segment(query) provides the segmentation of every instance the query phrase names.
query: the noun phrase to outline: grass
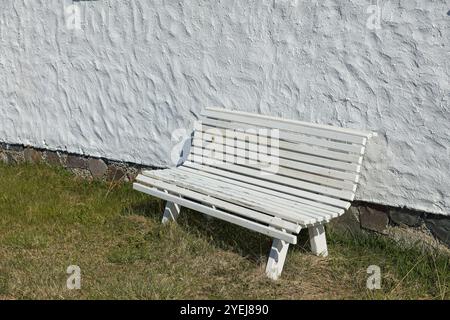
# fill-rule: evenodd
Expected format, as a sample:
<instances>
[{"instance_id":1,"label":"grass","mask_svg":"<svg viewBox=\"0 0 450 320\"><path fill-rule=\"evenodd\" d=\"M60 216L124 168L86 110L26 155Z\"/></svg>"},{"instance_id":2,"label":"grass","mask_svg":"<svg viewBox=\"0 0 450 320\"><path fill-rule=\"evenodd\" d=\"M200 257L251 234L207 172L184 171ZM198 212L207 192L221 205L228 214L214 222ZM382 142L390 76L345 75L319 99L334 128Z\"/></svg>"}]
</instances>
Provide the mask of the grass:
<instances>
[{"instance_id":1,"label":"grass","mask_svg":"<svg viewBox=\"0 0 450 320\"><path fill-rule=\"evenodd\" d=\"M450 299L450 257L438 252L424 252L416 248L404 249L385 237L363 234L355 236L329 231L329 258L318 258L309 253L307 234L302 231L299 245L291 247L281 279L275 283L264 276L265 261L271 242L268 238L239 227L184 210L177 224L162 226L160 222L164 202L132 190L130 184L114 184L83 180L72 175L63 169L37 165L22 165L12 166L0 165L0 299L179 299L183 298L214 299L352 299ZM80 265L82 275L81 290L67 290L66 285L68 265ZM366 289L368 265L378 265L381 269L381 290Z\"/></svg>"}]
</instances>

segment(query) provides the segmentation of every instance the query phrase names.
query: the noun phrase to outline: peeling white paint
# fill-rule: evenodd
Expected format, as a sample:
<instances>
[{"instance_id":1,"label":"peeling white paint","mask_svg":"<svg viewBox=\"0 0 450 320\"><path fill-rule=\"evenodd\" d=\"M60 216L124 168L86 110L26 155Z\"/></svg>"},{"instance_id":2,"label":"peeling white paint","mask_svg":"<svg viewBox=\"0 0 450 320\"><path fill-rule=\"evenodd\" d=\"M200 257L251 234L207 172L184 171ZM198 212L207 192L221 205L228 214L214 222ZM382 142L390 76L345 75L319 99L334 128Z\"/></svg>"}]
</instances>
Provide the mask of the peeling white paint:
<instances>
[{"instance_id":1,"label":"peeling white paint","mask_svg":"<svg viewBox=\"0 0 450 320\"><path fill-rule=\"evenodd\" d=\"M450 215L450 181L449 34L450 18L446 1L417 0L383 1L296 0L210 1L191 0L149 1L145 0L125 1L118 0L77 2L56 0L2 0L0 4L0 140L157 166L170 165L171 134L176 128L189 128L204 106L217 106L347 127L377 131L380 136L370 144L357 199ZM81 28L67 28L64 6L80 5ZM381 8L380 28L367 28L368 7L377 3Z\"/></svg>"}]
</instances>

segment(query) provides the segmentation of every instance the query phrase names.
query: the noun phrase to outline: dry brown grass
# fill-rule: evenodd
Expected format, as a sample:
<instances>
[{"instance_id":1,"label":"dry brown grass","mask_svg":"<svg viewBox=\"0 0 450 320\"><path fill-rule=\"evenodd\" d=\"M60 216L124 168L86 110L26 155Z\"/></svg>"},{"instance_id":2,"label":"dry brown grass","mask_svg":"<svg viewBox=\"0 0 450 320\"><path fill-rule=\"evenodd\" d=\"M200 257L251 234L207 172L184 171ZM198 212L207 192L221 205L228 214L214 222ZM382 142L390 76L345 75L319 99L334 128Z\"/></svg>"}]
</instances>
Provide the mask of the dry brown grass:
<instances>
[{"instance_id":1,"label":"dry brown grass","mask_svg":"<svg viewBox=\"0 0 450 320\"><path fill-rule=\"evenodd\" d=\"M371 235L349 236L331 232L329 238L330 257L320 258L310 255L306 233L301 233L300 244L290 249L282 278L276 282L268 280L263 273L271 241L267 238L227 223L206 219L198 213L183 211L178 224L163 226L159 223L163 202L132 190L129 185L111 185L99 182L91 182L75 178L62 169L24 165L13 167L0 165L0 299L241 299L449 299L449 257L438 253L424 253L415 249L402 249L390 240ZM374 291L366 290L367 268L372 263L382 268L382 289ZM82 290L67 290L66 285L66 267L73 264L81 266Z\"/></svg>"}]
</instances>

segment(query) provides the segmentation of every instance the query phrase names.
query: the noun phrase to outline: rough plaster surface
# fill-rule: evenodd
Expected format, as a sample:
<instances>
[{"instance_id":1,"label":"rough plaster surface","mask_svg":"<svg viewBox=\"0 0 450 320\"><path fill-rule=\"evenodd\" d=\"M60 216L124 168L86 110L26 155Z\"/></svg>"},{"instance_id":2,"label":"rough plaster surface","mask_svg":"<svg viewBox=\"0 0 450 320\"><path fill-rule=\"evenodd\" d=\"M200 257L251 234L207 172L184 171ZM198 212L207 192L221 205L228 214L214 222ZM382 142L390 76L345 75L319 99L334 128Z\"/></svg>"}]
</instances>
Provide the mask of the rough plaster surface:
<instances>
[{"instance_id":1,"label":"rough plaster surface","mask_svg":"<svg viewBox=\"0 0 450 320\"><path fill-rule=\"evenodd\" d=\"M381 9L381 29L367 28L373 1L263 0L241 1L159 0L107 0L75 2L81 12L81 30L67 29L64 7L73 2L58 0L2 0L0 6L0 141L17 143L157 166L170 166L171 134L176 128L189 128L205 106L217 106L316 122L377 131L380 136L370 144L357 199L450 215L450 179L449 34L450 18L448 1L416 0L378 1Z\"/></svg>"}]
</instances>

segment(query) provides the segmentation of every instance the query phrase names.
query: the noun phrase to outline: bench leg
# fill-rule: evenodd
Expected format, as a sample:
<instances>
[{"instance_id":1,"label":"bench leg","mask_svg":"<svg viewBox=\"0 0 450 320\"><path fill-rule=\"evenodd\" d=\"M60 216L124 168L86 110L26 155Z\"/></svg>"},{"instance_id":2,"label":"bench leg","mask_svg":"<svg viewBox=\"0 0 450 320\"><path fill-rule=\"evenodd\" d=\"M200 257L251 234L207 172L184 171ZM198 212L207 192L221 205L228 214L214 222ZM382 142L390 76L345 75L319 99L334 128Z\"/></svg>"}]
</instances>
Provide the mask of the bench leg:
<instances>
[{"instance_id":1,"label":"bench leg","mask_svg":"<svg viewBox=\"0 0 450 320\"><path fill-rule=\"evenodd\" d=\"M269 278L273 280L277 280L281 274L286 257L289 245L290 244L286 242L278 239L274 239L270 252L266 268L266 274Z\"/></svg>"},{"instance_id":2,"label":"bench leg","mask_svg":"<svg viewBox=\"0 0 450 320\"><path fill-rule=\"evenodd\" d=\"M326 257L328 254L327 245L326 240L325 229L323 224L315 226L312 226L308 228L310 240L311 249L314 254L320 256Z\"/></svg>"},{"instance_id":3,"label":"bench leg","mask_svg":"<svg viewBox=\"0 0 450 320\"><path fill-rule=\"evenodd\" d=\"M177 218L180 212L181 208L178 204L171 202L168 201L166 204L162 220L163 225L164 224L170 221L175 221Z\"/></svg>"}]
</instances>

